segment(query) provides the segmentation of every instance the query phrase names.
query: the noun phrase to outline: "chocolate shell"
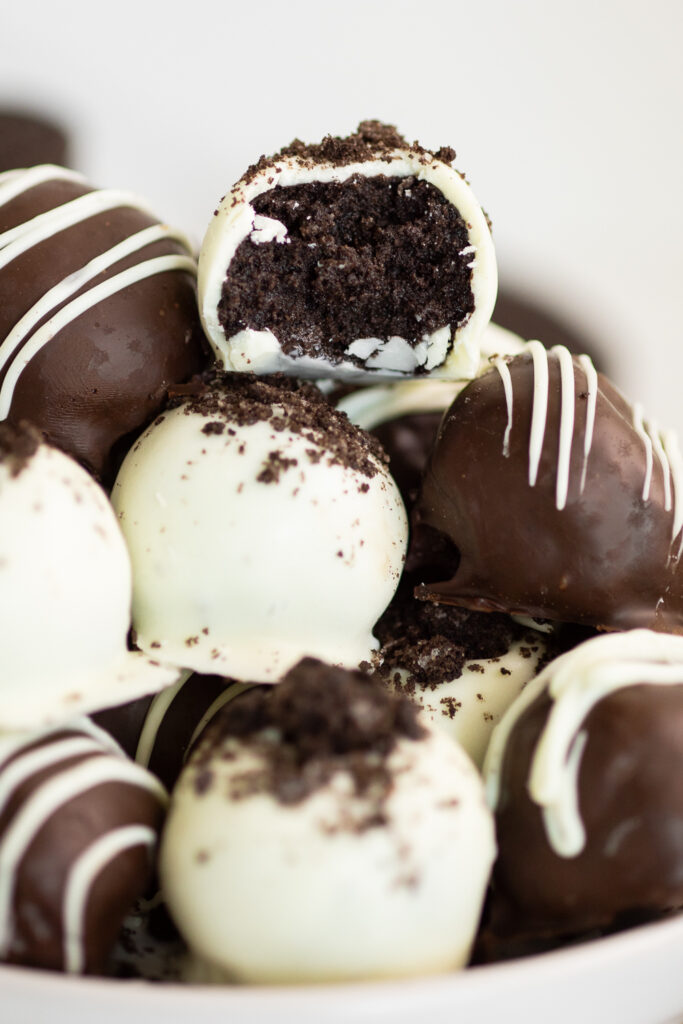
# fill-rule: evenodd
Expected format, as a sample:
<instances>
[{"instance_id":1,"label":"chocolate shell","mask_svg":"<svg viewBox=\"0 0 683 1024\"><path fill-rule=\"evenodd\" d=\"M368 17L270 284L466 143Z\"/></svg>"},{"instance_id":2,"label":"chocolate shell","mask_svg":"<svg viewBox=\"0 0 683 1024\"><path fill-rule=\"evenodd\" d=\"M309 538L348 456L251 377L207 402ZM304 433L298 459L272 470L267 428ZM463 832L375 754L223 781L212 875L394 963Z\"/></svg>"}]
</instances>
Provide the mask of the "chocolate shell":
<instances>
[{"instance_id":1,"label":"chocolate shell","mask_svg":"<svg viewBox=\"0 0 683 1024\"><path fill-rule=\"evenodd\" d=\"M641 630L596 637L553 662L524 692L495 731L485 766L490 801L495 807L499 854L494 873L493 925L499 931L550 936L576 934L674 910L683 904L683 639Z\"/></svg>"},{"instance_id":2,"label":"chocolate shell","mask_svg":"<svg viewBox=\"0 0 683 1024\"><path fill-rule=\"evenodd\" d=\"M2 109L0 113L0 172L17 168L23 168L46 163L68 166L70 162L70 141L62 128L51 120L34 112Z\"/></svg>"},{"instance_id":3,"label":"chocolate shell","mask_svg":"<svg viewBox=\"0 0 683 1024\"><path fill-rule=\"evenodd\" d=\"M170 792L173 788L189 754L219 710L249 688L248 684L236 684L222 677L194 673L159 693L98 712L92 716L93 721L113 737L130 757L157 776Z\"/></svg>"},{"instance_id":4,"label":"chocolate shell","mask_svg":"<svg viewBox=\"0 0 683 1024\"><path fill-rule=\"evenodd\" d=\"M101 973L127 910L144 891L151 871L153 855L167 800L163 787L152 775L128 760L114 742L89 722L80 723L23 739L4 739L0 750L0 959L13 963L74 973Z\"/></svg>"},{"instance_id":5,"label":"chocolate shell","mask_svg":"<svg viewBox=\"0 0 683 1024\"><path fill-rule=\"evenodd\" d=\"M605 377L596 373L588 357L574 357L562 346L547 352L539 342L529 342L528 351L508 362L502 360L462 391L444 417L418 500L416 522L443 533L459 551L460 561L454 577L420 587L421 598L487 611L503 611L612 629L644 627L673 632L683 631L683 581L679 559L683 518L680 459L675 437L644 421L640 406L632 407Z\"/></svg>"},{"instance_id":6,"label":"chocolate shell","mask_svg":"<svg viewBox=\"0 0 683 1024\"><path fill-rule=\"evenodd\" d=\"M0 175L0 419L33 421L52 443L74 456L105 482L111 482L119 452L159 411L170 385L185 380L205 366L206 354L195 299L195 264L188 241L178 232L159 222L136 196L117 190L94 190L77 173L46 165Z\"/></svg>"}]
</instances>

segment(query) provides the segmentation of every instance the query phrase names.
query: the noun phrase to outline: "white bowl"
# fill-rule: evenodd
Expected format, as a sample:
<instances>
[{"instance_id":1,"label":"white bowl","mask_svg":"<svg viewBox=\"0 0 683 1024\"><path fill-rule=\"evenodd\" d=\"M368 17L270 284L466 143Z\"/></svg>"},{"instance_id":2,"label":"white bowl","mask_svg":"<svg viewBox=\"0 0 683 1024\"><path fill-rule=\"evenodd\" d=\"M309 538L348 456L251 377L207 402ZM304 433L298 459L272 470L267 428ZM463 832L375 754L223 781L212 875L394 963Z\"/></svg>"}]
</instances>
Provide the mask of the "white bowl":
<instances>
[{"instance_id":1,"label":"white bowl","mask_svg":"<svg viewBox=\"0 0 683 1024\"><path fill-rule=\"evenodd\" d=\"M0 967L0 1019L3 1024L194 1024L376 1024L381 1020L396 1024L599 1024L679 1024L683 1019L683 914L674 918L563 950L496 965L474 968L455 974L400 982L310 987L194 987L172 984L68 977L24 968Z\"/></svg>"}]
</instances>

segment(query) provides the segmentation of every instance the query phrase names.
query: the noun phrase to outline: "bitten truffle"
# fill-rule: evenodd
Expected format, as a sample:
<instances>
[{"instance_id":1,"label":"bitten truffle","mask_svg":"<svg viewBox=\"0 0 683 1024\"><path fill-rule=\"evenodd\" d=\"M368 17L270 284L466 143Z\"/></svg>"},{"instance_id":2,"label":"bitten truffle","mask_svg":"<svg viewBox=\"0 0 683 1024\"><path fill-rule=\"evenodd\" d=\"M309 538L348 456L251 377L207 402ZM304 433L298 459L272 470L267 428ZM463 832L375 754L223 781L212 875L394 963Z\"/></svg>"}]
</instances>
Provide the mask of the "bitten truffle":
<instances>
[{"instance_id":1,"label":"bitten truffle","mask_svg":"<svg viewBox=\"0 0 683 1024\"><path fill-rule=\"evenodd\" d=\"M509 361L502 360L462 391L444 417L417 504L417 522L444 534L460 553L454 577L426 583L418 593L423 598L487 611L496 610L613 629L645 627L674 632L683 631L683 574L680 561L683 481L678 443L672 432L661 432L653 422L644 420L640 405L631 406L610 382L595 371L588 357L574 357L562 346L547 351L537 342L530 342L527 352Z\"/></svg>"},{"instance_id":2,"label":"bitten truffle","mask_svg":"<svg viewBox=\"0 0 683 1024\"><path fill-rule=\"evenodd\" d=\"M636 630L595 637L552 662L523 692L494 731L484 769L490 804L495 808L499 853L494 874L495 926L534 934L559 936L613 926L628 913L659 914L683 905L683 637Z\"/></svg>"},{"instance_id":3,"label":"bitten truffle","mask_svg":"<svg viewBox=\"0 0 683 1024\"><path fill-rule=\"evenodd\" d=\"M139 432L160 409L170 385L184 380L205 367L206 353L195 298L196 268L189 243L180 232L158 222L138 196L116 189L95 190L77 173L48 164L0 174L0 419L32 421L50 441L76 458L109 485L131 434Z\"/></svg>"},{"instance_id":4,"label":"bitten truffle","mask_svg":"<svg viewBox=\"0 0 683 1024\"><path fill-rule=\"evenodd\" d=\"M0 959L19 964L77 973L101 973L127 910L143 892L151 872L154 851L167 803L166 791L152 775L130 761L109 737L86 720L79 720L52 731L0 739Z\"/></svg>"},{"instance_id":5,"label":"bitten truffle","mask_svg":"<svg viewBox=\"0 0 683 1024\"><path fill-rule=\"evenodd\" d=\"M193 978L271 983L319 982L415 975L464 967L475 932L495 847L491 816L485 804L480 777L461 748L443 735L422 730L410 702L393 697L366 677L306 659L275 688L254 688L221 713L190 761L175 790L160 857L160 873L169 908L194 955Z\"/></svg>"},{"instance_id":6,"label":"bitten truffle","mask_svg":"<svg viewBox=\"0 0 683 1024\"><path fill-rule=\"evenodd\" d=\"M298 140L271 158L262 157L223 198L206 233L199 257L199 305L207 336L226 369L262 373L281 371L301 377L334 377L348 379L396 378L427 374L449 378L469 378L476 372L480 337L491 316L497 288L496 262L488 222L464 177L453 168L454 151L444 148L435 154L403 139L393 127L367 120L348 139L326 137L321 144L306 146Z\"/></svg>"}]
</instances>

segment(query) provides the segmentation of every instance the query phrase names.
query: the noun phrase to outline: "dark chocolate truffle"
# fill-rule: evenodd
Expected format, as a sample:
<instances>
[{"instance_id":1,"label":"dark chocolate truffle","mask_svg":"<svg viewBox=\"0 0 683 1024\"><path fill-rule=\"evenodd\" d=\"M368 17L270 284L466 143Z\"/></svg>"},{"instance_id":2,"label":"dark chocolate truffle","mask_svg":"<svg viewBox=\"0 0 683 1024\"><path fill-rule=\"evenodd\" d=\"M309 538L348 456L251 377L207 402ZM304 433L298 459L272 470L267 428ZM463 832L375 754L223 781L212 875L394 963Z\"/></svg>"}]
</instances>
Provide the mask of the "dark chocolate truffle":
<instances>
[{"instance_id":1,"label":"dark chocolate truffle","mask_svg":"<svg viewBox=\"0 0 683 1024\"><path fill-rule=\"evenodd\" d=\"M69 163L69 143L65 133L60 126L44 117L34 113L10 110L0 110L0 172L18 168L26 168L41 164L53 164L67 167Z\"/></svg>"},{"instance_id":2,"label":"dark chocolate truffle","mask_svg":"<svg viewBox=\"0 0 683 1024\"><path fill-rule=\"evenodd\" d=\"M195 265L188 243L180 233L158 222L135 195L117 190L94 190L73 172L46 165L0 175L0 419L28 419L38 426L51 442L75 457L104 481L110 483L118 456L117 446L124 447L130 435L138 432L158 413L170 385L184 380L203 368L207 359L195 305Z\"/></svg>"},{"instance_id":3,"label":"dark chocolate truffle","mask_svg":"<svg viewBox=\"0 0 683 1024\"><path fill-rule=\"evenodd\" d=\"M171 791L191 750L220 709L249 688L249 684L232 683L224 677L193 674L161 692L92 715L94 722L114 737L128 755L159 778L167 789Z\"/></svg>"},{"instance_id":4,"label":"dark chocolate truffle","mask_svg":"<svg viewBox=\"0 0 683 1024\"><path fill-rule=\"evenodd\" d=\"M609 928L625 918L665 912L683 906L683 638L639 630L593 638L550 664L512 706L494 734L485 765L490 802L495 806L499 854L494 875L495 926L501 931L517 929L528 935L578 934L594 928Z\"/></svg>"},{"instance_id":5,"label":"dark chocolate truffle","mask_svg":"<svg viewBox=\"0 0 683 1024\"><path fill-rule=\"evenodd\" d=\"M424 598L487 611L504 611L612 629L644 627L676 632L683 631L683 579L679 560L682 518L680 457L675 437L644 421L640 406L631 407L615 387L595 371L588 357L574 357L562 346L548 352L537 342L529 342L528 351L508 362L501 361L461 392L444 418L417 504L417 522L445 534L458 550L461 559L453 578L425 584L418 593Z\"/></svg>"},{"instance_id":6,"label":"dark chocolate truffle","mask_svg":"<svg viewBox=\"0 0 683 1024\"><path fill-rule=\"evenodd\" d=\"M22 739L4 739L0 754L0 958L8 962L75 973L100 973L127 911L143 892L149 877L155 848L166 805L166 791L152 775L128 760L118 746L91 723L79 723Z\"/></svg>"},{"instance_id":7,"label":"dark chocolate truffle","mask_svg":"<svg viewBox=\"0 0 683 1024\"><path fill-rule=\"evenodd\" d=\"M209 227L200 253L200 307L206 332L226 369L267 373L279 370L299 376L348 378L401 377L430 374L467 379L475 373L479 338L491 316L497 283L495 260L488 222L463 176L452 167L453 151L445 148L434 154L403 139L393 127L371 120L346 139L328 137L319 144L307 146L297 140L274 156L261 158L222 200Z\"/></svg>"}]
</instances>

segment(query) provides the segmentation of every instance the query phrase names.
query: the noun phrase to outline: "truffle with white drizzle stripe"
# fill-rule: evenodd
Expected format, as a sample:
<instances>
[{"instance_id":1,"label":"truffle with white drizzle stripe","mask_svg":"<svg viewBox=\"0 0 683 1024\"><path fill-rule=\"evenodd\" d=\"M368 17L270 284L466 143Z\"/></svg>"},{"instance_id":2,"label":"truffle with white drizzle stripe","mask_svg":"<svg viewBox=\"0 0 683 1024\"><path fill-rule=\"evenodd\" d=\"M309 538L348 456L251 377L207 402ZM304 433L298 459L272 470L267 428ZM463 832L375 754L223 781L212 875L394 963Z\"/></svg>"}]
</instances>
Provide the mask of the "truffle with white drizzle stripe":
<instances>
[{"instance_id":1,"label":"truffle with white drizzle stripe","mask_svg":"<svg viewBox=\"0 0 683 1024\"><path fill-rule=\"evenodd\" d=\"M179 680L159 693L142 697L129 703L97 712L92 717L94 722L109 733L136 762L151 771L160 779L167 789L171 791L191 751L202 735L205 729L224 706L250 688L249 684L234 683L224 677L184 673Z\"/></svg>"},{"instance_id":2,"label":"truffle with white drizzle stripe","mask_svg":"<svg viewBox=\"0 0 683 1024\"><path fill-rule=\"evenodd\" d=\"M449 379L471 378L477 370L480 336L490 318L496 296L497 270L489 224L464 177L451 166L456 153L448 147L432 154L416 143L410 144L391 126L368 120L346 139L327 137L319 144L307 146L297 140L271 158L262 157L221 201L208 228L199 257L199 305L206 333L227 370L267 373L281 371L301 377L330 377L359 380L402 378L428 374Z\"/></svg>"},{"instance_id":3,"label":"truffle with white drizzle stripe","mask_svg":"<svg viewBox=\"0 0 683 1024\"><path fill-rule=\"evenodd\" d=\"M526 933L564 934L611 926L626 913L660 913L683 905L683 638L640 629L595 637L552 662L518 697L495 730L483 765L489 801L496 814L499 853L494 879L496 926L500 932L521 921Z\"/></svg>"},{"instance_id":4,"label":"truffle with white drizzle stripe","mask_svg":"<svg viewBox=\"0 0 683 1024\"><path fill-rule=\"evenodd\" d=\"M120 748L105 732L83 718L57 729L0 739L0 960L73 973L101 973L127 910L144 890L150 874L154 852L167 801L165 789L152 774L127 759Z\"/></svg>"},{"instance_id":5,"label":"truffle with white drizzle stripe","mask_svg":"<svg viewBox=\"0 0 683 1024\"><path fill-rule=\"evenodd\" d=\"M159 411L169 385L180 382L204 368L206 357L195 301L196 266L188 240L179 231L157 221L141 198L121 189L92 189L79 174L49 164L0 174L0 419L30 419L57 445L110 482L117 453L111 449L142 429Z\"/></svg>"},{"instance_id":6,"label":"truffle with white drizzle stripe","mask_svg":"<svg viewBox=\"0 0 683 1024\"><path fill-rule=\"evenodd\" d=\"M644 628L683 633L683 578L679 561L683 515L681 460L675 436L644 420L640 406L631 406L610 381L596 372L587 356L574 357L560 345L547 352L539 342L531 341L526 352L509 361L502 360L460 393L445 417L425 476L417 510L417 521L445 534L458 550L461 559L453 578L421 586L420 597L487 611L496 610L613 629Z\"/></svg>"}]
</instances>

